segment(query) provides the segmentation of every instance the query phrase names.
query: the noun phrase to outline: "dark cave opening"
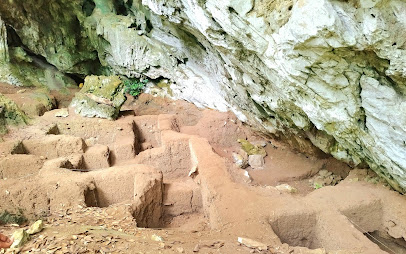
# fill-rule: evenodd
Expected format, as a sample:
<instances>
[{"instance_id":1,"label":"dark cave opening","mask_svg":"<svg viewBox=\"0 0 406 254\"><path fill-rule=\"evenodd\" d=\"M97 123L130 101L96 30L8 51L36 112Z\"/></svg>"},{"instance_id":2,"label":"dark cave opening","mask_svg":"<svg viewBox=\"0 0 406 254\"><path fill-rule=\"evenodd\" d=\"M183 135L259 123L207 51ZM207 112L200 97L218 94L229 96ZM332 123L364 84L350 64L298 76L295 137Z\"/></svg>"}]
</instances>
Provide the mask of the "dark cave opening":
<instances>
[{"instance_id":1,"label":"dark cave opening","mask_svg":"<svg viewBox=\"0 0 406 254\"><path fill-rule=\"evenodd\" d=\"M17 33L14 28L7 24L6 26L7 36L7 43L9 47L22 47L24 46L21 39Z\"/></svg>"},{"instance_id":2,"label":"dark cave opening","mask_svg":"<svg viewBox=\"0 0 406 254\"><path fill-rule=\"evenodd\" d=\"M96 6L94 2L95 1L89 0L84 0L82 6L82 11L87 17L92 15L93 12Z\"/></svg>"}]
</instances>

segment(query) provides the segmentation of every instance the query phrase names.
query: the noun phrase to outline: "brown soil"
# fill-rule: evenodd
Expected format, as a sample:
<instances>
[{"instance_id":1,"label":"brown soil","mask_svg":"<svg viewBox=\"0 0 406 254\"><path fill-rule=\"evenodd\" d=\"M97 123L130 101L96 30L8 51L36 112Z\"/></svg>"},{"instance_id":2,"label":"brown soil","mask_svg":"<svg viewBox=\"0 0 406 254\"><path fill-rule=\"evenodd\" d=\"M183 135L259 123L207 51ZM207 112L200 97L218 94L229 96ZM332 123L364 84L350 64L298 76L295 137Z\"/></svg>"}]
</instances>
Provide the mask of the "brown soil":
<instances>
[{"instance_id":1,"label":"brown soil","mask_svg":"<svg viewBox=\"0 0 406 254\"><path fill-rule=\"evenodd\" d=\"M51 111L38 118L33 125L11 131L0 145L0 212L21 213L31 221L40 218L45 220L45 230L35 236L21 249L22 253L273 253L386 253L405 253L406 223L406 201L404 197L384 186L374 174L365 169L352 170L346 165L331 158L322 159L295 153L284 144L275 140L263 140L231 114L199 109L188 103L141 95L139 100L128 100L118 121L77 117L70 108L67 118L55 117L58 110ZM267 142L264 170L241 169L232 162L232 153L241 149L237 139ZM334 176L344 178L336 184L315 189L312 182ZM258 248L238 243L238 237L246 238L262 243ZM0 226L0 232L10 234L20 226L10 224ZM282 183L297 188L296 192L278 188Z\"/></svg>"},{"instance_id":2,"label":"brown soil","mask_svg":"<svg viewBox=\"0 0 406 254\"><path fill-rule=\"evenodd\" d=\"M69 106L70 102L75 94L79 89L75 88L71 88L67 89L63 92L55 90L49 91L45 88L27 87L19 87L11 86L5 83L0 83L0 94L5 95L14 101L24 113L30 117L34 117L41 116L46 112L52 109L61 108L65 108ZM44 105L44 98L37 95L46 94L48 97L50 102L49 105Z\"/></svg>"}]
</instances>

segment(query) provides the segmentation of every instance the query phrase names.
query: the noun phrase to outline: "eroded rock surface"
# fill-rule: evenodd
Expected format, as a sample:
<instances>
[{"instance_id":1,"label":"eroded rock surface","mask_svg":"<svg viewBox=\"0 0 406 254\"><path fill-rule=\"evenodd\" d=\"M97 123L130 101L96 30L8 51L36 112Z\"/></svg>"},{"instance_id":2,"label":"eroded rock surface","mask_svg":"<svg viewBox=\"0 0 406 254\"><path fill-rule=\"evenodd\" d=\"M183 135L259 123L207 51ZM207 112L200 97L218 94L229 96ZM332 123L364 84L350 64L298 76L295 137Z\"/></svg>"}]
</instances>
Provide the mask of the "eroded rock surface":
<instances>
[{"instance_id":1,"label":"eroded rock surface","mask_svg":"<svg viewBox=\"0 0 406 254\"><path fill-rule=\"evenodd\" d=\"M231 110L242 120L256 126L264 132L283 136L293 144L306 150L308 140L326 152L355 166L365 162L400 191L406 191L405 123L405 75L406 2L398 0L378 1L360 0L347 1L325 0L310 0L192 1L181 0L177 1L150 0L134 1L97 1L61 0L40 4L35 1L14 0L0 3L0 14L6 23L16 31L25 47L34 53L45 57L49 63L66 72L86 74L97 72L112 72L130 77L145 75L152 79L166 78L172 80L169 94L177 98L182 98L201 106L213 108L223 111ZM72 15L64 15L68 9Z\"/></svg>"},{"instance_id":2,"label":"eroded rock surface","mask_svg":"<svg viewBox=\"0 0 406 254\"><path fill-rule=\"evenodd\" d=\"M80 92L76 94L75 98L72 101L71 106L75 108L76 113L86 117L95 117L111 119L116 119L121 107L127 98L124 95L124 86L118 76L88 76L85 80L84 86Z\"/></svg>"}]
</instances>

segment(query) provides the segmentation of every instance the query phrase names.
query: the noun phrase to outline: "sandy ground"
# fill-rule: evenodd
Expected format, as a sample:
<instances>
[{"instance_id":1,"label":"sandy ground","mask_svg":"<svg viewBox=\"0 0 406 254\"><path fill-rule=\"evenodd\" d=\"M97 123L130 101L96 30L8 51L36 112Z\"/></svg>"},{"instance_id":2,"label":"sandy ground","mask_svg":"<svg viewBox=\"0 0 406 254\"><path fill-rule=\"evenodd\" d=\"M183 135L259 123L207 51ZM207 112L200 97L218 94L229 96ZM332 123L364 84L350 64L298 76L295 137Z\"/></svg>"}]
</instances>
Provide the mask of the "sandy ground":
<instances>
[{"instance_id":1,"label":"sandy ground","mask_svg":"<svg viewBox=\"0 0 406 254\"><path fill-rule=\"evenodd\" d=\"M326 155L316 157L297 153L285 144L277 140L263 139L229 113L222 113L207 109L199 109L186 102L141 95L138 100L128 99L118 120L88 119L75 115L72 109L57 109L35 118L30 126L11 129L0 145L0 212L21 213L30 220L20 225L10 224L0 225L0 232L10 235L18 228L26 228L34 219L43 218L46 228L31 238L19 251L25 253L383 253L406 253L406 200L403 196L393 191L373 173L367 169L354 169ZM240 168L234 163L232 155L241 149L238 139L265 143L266 155L264 169ZM66 107L71 95L54 95L60 108ZM18 89L2 85L0 91L6 94L16 94ZM66 110L70 116L56 117Z\"/></svg>"}]
</instances>

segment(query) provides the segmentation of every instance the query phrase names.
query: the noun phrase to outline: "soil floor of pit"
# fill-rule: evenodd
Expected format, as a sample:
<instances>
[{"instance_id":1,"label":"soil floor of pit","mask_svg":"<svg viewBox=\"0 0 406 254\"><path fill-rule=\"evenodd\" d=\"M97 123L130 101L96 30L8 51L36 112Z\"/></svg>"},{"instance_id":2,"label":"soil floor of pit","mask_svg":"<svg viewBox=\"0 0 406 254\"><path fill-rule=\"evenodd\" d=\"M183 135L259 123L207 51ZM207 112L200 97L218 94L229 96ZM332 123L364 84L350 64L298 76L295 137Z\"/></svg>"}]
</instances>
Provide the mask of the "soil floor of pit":
<instances>
[{"instance_id":1,"label":"soil floor of pit","mask_svg":"<svg viewBox=\"0 0 406 254\"><path fill-rule=\"evenodd\" d=\"M393 191L369 169L354 169L321 152L311 155L301 154L280 141L259 136L230 113L222 113L207 109L199 109L189 103L142 94L137 100L130 97L122 109L119 119L115 122L101 119L85 119L74 114L73 109L69 109L69 118L56 117L60 109L53 110L33 119L28 126L11 128L3 143L22 142L25 152L0 152L0 192L0 211L14 209L10 195L19 199L15 206L26 205L33 215L30 219L38 217L37 211L41 205L32 201L42 195L48 198L49 211L44 217L45 229L32 237L19 251L23 253L315 253L406 253L406 198ZM132 210L130 215L124 208L127 201L120 195L126 195L125 179L113 172L140 164L146 164L148 174L142 178L153 183L147 187L156 192L148 205L130 203L143 209L141 215ZM239 139L245 139L253 143L264 143L267 155L263 169L240 168L233 162L233 154L240 151ZM105 185L105 197L95 197L101 193L87 192L89 174L97 187ZM54 93L59 108L67 107L75 89L69 94ZM0 232L10 235L18 228L27 228L30 222L20 225L10 224L0 225ZM83 151L78 150L69 154L63 153L76 144L77 137L87 144ZM19 89L0 83L0 92L6 94L22 94L31 92L17 93ZM152 207L162 193L161 214L155 215ZM55 184L65 190L50 197L48 186ZM82 183L87 185L85 192L69 194ZM53 142L59 146L53 152L45 151ZM58 199L67 201L69 205L57 206ZM134 157L127 154L131 147L136 150ZM76 166L73 158L81 158L80 166ZM240 236L245 239L242 244L237 241ZM139 203L149 199L145 194ZM83 195L83 200L76 202Z\"/></svg>"}]
</instances>

